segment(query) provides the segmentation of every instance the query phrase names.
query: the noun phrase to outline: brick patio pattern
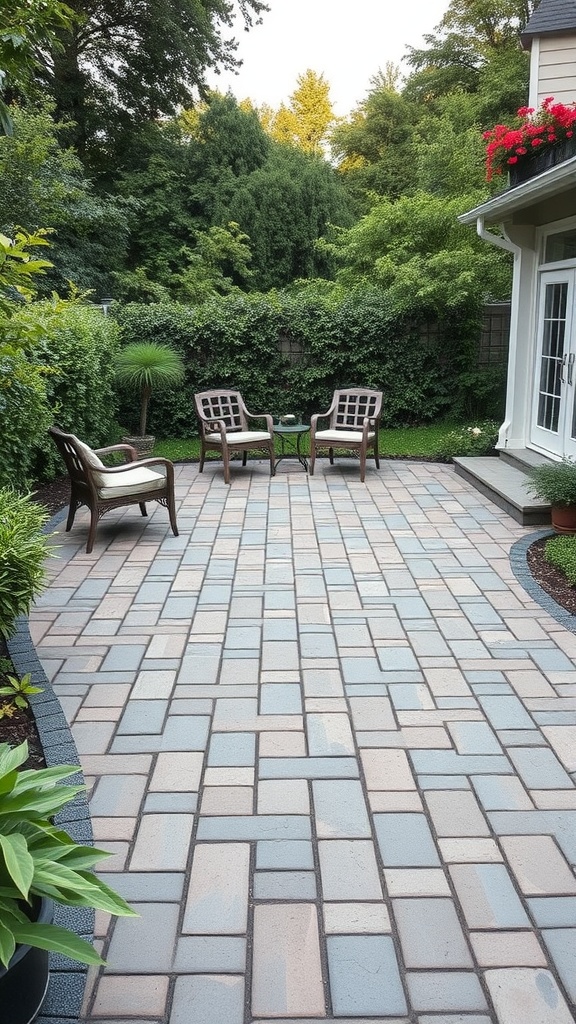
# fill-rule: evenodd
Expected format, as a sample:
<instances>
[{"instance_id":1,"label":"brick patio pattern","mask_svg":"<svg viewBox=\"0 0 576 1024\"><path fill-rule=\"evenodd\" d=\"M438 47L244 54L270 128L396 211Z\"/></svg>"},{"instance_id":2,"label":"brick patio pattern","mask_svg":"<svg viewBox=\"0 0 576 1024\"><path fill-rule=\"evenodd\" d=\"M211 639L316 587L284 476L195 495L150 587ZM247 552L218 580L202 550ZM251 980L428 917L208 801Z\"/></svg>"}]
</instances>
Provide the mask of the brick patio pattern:
<instances>
[{"instance_id":1,"label":"brick patio pattern","mask_svg":"<svg viewBox=\"0 0 576 1024\"><path fill-rule=\"evenodd\" d=\"M95 842L112 853L101 874L133 904L140 917L114 920L97 913L96 935L108 967L89 974L82 1020L95 1024L312 1024L332 1020L347 1024L573 1024L576 982L576 637L530 597L511 572L511 544L529 533L442 464L386 461L360 485L357 464L344 460L333 468L321 461L312 479L296 464L284 463L273 480L261 462L232 468L232 485L225 486L220 465L177 467L178 538L171 536L165 510L151 504L147 520L131 508L111 513L100 523L93 554L84 554L88 516L80 513L70 535L59 529L49 588L32 611L30 631L71 726L90 791Z\"/></svg>"}]
</instances>

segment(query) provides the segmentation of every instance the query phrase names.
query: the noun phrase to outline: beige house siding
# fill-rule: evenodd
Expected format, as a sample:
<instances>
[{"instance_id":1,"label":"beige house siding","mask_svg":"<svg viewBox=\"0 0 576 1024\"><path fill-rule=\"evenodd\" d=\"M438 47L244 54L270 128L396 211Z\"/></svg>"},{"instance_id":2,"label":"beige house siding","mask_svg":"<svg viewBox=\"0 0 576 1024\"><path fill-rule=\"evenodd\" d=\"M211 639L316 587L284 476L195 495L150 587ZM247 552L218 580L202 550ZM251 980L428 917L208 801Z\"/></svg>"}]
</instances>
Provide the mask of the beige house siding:
<instances>
[{"instance_id":1,"label":"beige house siding","mask_svg":"<svg viewBox=\"0 0 576 1024\"><path fill-rule=\"evenodd\" d=\"M576 35L560 36L541 37L538 41L539 46L532 46L532 60L536 62L537 74L536 95L531 91L530 105L539 106L546 97L553 96L558 102L569 103L576 101Z\"/></svg>"}]
</instances>

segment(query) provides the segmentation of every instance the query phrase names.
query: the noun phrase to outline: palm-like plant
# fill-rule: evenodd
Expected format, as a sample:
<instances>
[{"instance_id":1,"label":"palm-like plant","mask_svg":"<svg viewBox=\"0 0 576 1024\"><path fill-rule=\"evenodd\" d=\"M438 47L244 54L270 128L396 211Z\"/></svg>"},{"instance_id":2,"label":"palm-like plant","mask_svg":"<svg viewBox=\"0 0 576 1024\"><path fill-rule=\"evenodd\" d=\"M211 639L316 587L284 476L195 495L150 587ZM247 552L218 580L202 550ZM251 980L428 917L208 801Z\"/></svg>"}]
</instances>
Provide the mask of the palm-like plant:
<instances>
[{"instance_id":1,"label":"palm-like plant","mask_svg":"<svg viewBox=\"0 0 576 1024\"><path fill-rule=\"evenodd\" d=\"M153 342L146 343L133 343L121 350L116 359L116 367L117 379L124 384L139 389L141 399L139 435L146 436L147 417L149 400L153 389L158 389L179 383L184 377L184 367L181 357L167 345Z\"/></svg>"}]
</instances>

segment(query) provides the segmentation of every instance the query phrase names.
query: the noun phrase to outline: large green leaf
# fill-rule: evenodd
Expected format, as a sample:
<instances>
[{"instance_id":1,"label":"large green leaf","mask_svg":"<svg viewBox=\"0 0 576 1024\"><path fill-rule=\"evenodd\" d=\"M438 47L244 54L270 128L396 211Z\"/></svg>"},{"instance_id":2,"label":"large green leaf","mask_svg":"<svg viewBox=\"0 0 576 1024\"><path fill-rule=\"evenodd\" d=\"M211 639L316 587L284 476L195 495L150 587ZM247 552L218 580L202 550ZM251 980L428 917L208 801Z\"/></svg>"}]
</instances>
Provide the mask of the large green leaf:
<instances>
[{"instance_id":1,"label":"large green leaf","mask_svg":"<svg viewBox=\"0 0 576 1024\"><path fill-rule=\"evenodd\" d=\"M27 898L34 875L34 861L28 850L26 840L22 835L16 834L7 836L0 834L0 848L3 854L6 867L11 878L23 897Z\"/></svg>"},{"instance_id":2,"label":"large green leaf","mask_svg":"<svg viewBox=\"0 0 576 1024\"><path fill-rule=\"evenodd\" d=\"M20 766L26 759L28 755L28 747L26 741L17 747L11 748L5 743L0 744L0 780Z\"/></svg>"},{"instance_id":3,"label":"large green leaf","mask_svg":"<svg viewBox=\"0 0 576 1024\"><path fill-rule=\"evenodd\" d=\"M0 919L0 964L1 962L6 968L15 950L16 942L12 930Z\"/></svg>"},{"instance_id":4,"label":"large green leaf","mask_svg":"<svg viewBox=\"0 0 576 1024\"><path fill-rule=\"evenodd\" d=\"M105 963L90 944L73 933L59 926L29 922L14 928L14 935L18 943L26 943L34 947L60 953L80 962L92 965L100 965Z\"/></svg>"}]
</instances>

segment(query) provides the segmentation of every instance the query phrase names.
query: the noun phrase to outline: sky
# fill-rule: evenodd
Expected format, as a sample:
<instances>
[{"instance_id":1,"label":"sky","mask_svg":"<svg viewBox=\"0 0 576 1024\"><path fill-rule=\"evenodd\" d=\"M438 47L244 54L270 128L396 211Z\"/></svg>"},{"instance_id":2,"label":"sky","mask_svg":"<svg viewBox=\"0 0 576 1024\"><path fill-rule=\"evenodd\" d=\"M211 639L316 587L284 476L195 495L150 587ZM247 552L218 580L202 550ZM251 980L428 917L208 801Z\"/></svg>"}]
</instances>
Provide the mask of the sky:
<instances>
[{"instance_id":1,"label":"sky","mask_svg":"<svg viewBox=\"0 0 576 1024\"><path fill-rule=\"evenodd\" d=\"M256 106L266 103L275 108L287 101L297 85L297 77L309 68L324 77L331 86L330 97L337 115L345 116L363 100L370 88L370 79L390 61L400 64L407 45L421 46L423 34L431 32L445 13L450 0L311 0L268 0L270 11L263 15L263 24L254 27L247 33L238 25L239 55L244 63L238 76L228 73L212 77L209 84L221 92L231 91L239 100L249 97ZM409 70L406 65L400 65L405 74Z\"/></svg>"}]
</instances>

